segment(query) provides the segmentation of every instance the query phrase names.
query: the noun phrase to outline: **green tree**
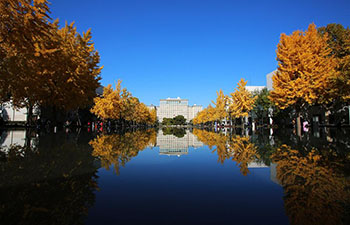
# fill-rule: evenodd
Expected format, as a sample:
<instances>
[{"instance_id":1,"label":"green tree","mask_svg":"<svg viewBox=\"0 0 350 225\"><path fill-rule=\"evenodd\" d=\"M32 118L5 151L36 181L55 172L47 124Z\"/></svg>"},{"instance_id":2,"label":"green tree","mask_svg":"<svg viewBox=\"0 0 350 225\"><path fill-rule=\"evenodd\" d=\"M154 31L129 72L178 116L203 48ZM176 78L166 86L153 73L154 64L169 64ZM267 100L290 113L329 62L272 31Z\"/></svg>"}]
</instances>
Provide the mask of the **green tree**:
<instances>
[{"instance_id":1,"label":"green tree","mask_svg":"<svg viewBox=\"0 0 350 225\"><path fill-rule=\"evenodd\" d=\"M176 125L184 125L186 124L186 120L183 115L179 115L173 118L173 124Z\"/></svg>"},{"instance_id":2,"label":"green tree","mask_svg":"<svg viewBox=\"0 0 350 225\"><path fill-rule=\"evenodd\" d=\"M168 126L173 125L173 121L172 118L163 118L162 124L166 126Z\"/></svg>"},{"instance_id":3,"label":"green tree","mask_svg":"<svg viewBox=\"0 0 350 225\"><path fill-rule=\"evenodd\" d=\"M278 108L275 107L273 103L269 98L269 94L270 94L269 90L266 88L263 89L259 91L255 91L253 92L253 96L256 97L254 108L253 107L252 112L254 112L258 119L262 121L269 116L269 110L271 110L272 109L274 113L277 113L278 112Z\"/></svg>"}]
</instances>

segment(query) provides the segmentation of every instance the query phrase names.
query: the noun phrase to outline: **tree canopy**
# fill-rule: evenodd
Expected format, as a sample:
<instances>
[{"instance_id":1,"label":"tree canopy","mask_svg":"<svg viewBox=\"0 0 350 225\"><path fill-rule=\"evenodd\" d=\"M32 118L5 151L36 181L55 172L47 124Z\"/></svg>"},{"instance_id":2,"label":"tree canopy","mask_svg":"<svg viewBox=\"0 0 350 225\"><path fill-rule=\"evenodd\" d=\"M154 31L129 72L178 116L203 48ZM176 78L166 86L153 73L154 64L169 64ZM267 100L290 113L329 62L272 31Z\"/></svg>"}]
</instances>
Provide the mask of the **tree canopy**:
<instances>
[{"instance_id":1,"label":"tree canopy","mask_svg":"<svg viewBox=\"0 0 350 225\"><path fill-rule=\"evenodd\" d=\"M155 109L149 110L145 104L140 102L138 98L132 96L132 94L125 88L121 88L121 81L119 80L116 85L115 91L110 84L104 88L103 95L102 97L97 97L93 100L95 104L91 110L95 115L102 119L107 119L120 120L133 121L137 123L153 124L157 121Z\"/></svg>"},{"instance_id":2,"label":"tree canopy","mask_svg":"<svg viewBox=\"0 0 350 225\"><path fill-rule=\"evenodd\" d=\"M328 37L327 41L328 45L331 50L330 57L335 57L338 64L336 69L337 73L330 79L331 85L330 92L335 104L336 103L342 102L346 104L350 102L350 28L345 28L340 24L328 24L327 26L318 28L318 32L323 36L327 36Z\"/></svg>"},{"instance_id":3,"label":"tree canopy","mask_svg":"<svg viewBox=\"0 0 350 225\"><path fill-rule=\"evenodd\" d=\"M241 79L238 84L238 86L233 93L231 93L229 97L225 95L222 90L217 92L217 97L216 102L212 101L215 107L211 105L206 108L197 114L193 120L193 124L203 124L216 121L225 119L230 116L234 118L240 118L246 116L248 116L249 112L253 109L257 96L253 96L251 92L248 91L245 87L248 82L243 80L245 79Z\"/></svg>"},{"instance_id":4,"label":"tree canopy","mask_svg":"<svg viewBox=\"0 0 350 225\"><path fill-rule=\"evenodd\" d=\"M272 76L273 84L273 89L271 92L270 98L279 108L284 109L290 106L294 106L294 108L299 109L303 107L307 104L309 105L325 103L329 101L329 87L330 77L334 76L335 72L336 62L332 56L330 56L331 50L327 45L328 35L321 37L318 33L314 24L310 24L306 32L296 31L290 35L282 34L277 49L277 53L278 67L276 73Z\"/></svg>"},{"instance_id":5,"label":"tree canopy","mask_svg":"<svg viewBox=\"0 0 350 225\"><path fill-rule=\"evenodd\" d=\"M245 116L248 116L248 113L253 109L255 101L257 97L258 96L253 97L252 93L248 91L245 87L247 83L248 82L243 80L245 79L241 79L238 84L238 86L235 91L231 94L231 100L229 106L230 113L232 117L237 118Z\"/></svg>"},{"instance_id":6,"label":"tree canopy","mask_svg":"<svg viewBox=\"0 0 350 225\"><path fill-rule=\"evenodd\" d=\"M0 2L0 14L1 18L0 25L0 102L11 100L14 106L21 107L25 106L30 109L29 114L33 105L45 106L52 107L64 110L71 110L91 105L96 94L95 91L99 86L100 74L102 67L98 66L100 59L98 52L95 50L90 30L82 34L78 33L74 23L68 25L67 22L64 28L59 28L57 20L50 23L48 3L46 0L9 0Z\"/></svg>"}]
</instances>

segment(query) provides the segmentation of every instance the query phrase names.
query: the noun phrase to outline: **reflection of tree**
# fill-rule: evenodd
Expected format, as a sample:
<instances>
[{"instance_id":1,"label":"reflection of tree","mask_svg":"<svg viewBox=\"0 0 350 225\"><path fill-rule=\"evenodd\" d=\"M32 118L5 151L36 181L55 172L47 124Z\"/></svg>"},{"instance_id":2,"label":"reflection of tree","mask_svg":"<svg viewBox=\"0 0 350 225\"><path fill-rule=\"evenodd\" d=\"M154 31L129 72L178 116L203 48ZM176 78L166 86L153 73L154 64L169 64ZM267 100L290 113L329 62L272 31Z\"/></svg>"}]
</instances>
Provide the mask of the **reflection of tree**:
<instances>
[{"instance_id":1,"label":"reflection of tree","mask_svg":"<svg viewBox=\"0 0 350 225\"><path fill-rule=\"evenodd\" d=\"M218 133L211 132L204 130L199 129L195 129L194 128L193 133L200 141L206 145L208 145L211 150L213 147L214 146L220 146L220 149L226 149L226 143L228 139L228 137L222 134Z\"/></svg>"},{"instance_id":2,"label":"reflection of tree","mask_svg":"<svg viewBox=\"0 0 350 225\"><path fill-rule=\"evenodd\" d=\"M282 145L273 156L273 160L277 165L276 169L277 177L284 189L285 193L284 199L286 211L292 224L332 224L336 225L345 224L344 219L350 219L343 216L349 213L347 212L350 202L350 181L346 179L342 170L343 163L338 163L334 158L330 161L329 155L321 154L315 150L309 151L303 154L300 151L292 149L286 145Z\"/></svg>"},{"instance_id":3,"label":"reflection of tree","mask_svg":"<svg viewBox=\"0 0 350 225\"><path fill-rule=\"evenodd\" d=\"M156 133L154 130L138 131L123 134L103 135L98 137L90 142L90 144L93 148L93 155L99 158L103 167L109 169L111 165L114 165L116 173L119 174L119 167L124 165L134 157L138 155L139 151L141 151L146 148L150 144L155 144L156 140Z\"/></svg>"},{"instance_id":4,"label":"reflection of tree","mask_svg":"<svg viewBox=\"0 0 350 225\"><path fill-rule=\"evenodd\" d=\"M179 138L181 138L185 136L186 132L186 130L182 128L170 127L164 127L163 129L162 127L163 135L173 135Z\"/></svg>"},{"instance_id":5,"label":"reflection of tree","mask_svg":"<svg viewBox=\"0 0 350 225\"><path fill-rule=\"evenodd\" d=\"M208 145L211 150L215 146L217 147L212 151L214 152L216 151L218 155L218 162L222 163L223 164L226 159L230 158L230 154L227 149L227 145L228 137L222 134L206 131L207 130L194 129L192 134L196 135L199 140L205 144Z\"/></svg>"},{"instance_id":6,"label":"reflection of tree","mask_svg":"<svg viewBox=\"0 0 350 225\"><path fill-rule=\"evenodd\" d=\"M232 158L232 160L236 162L239 165L241 173L245 176L249 173L248 166L248 164L254 161L256 161L257 157L257 147L252 143L250 141L249 137L233 136L230 141L229 148L232 153L233 153Z\"/></svg>"},{"instance_id":7,"label":"reflection of tree","mask_svg":"<svg viewBox=\"0 0 350 225\"><path fill-rule=\"evenodd\" d=\"M94 164L94 157L91 156L91 148L87 145L78 144L74 141L68 141L62 138L61 143L53 146L48 145L50 137L46 136L46 141L39 140L39 146L35 149L27 147L13 146L7 149L8 154L1 159L0 166L0 193L2 193L0 200L0 221L4 224L67 224L84 224L84 218L88 213L88 209L93 205L95 197L93 191L97 189L96 175L96 167Z\"/></svg>"},{"instance_id":8,"label":"reflection of tree","mask_svg":"<svg viewBox=\"0 0 350 225\"><path fill-rule=\"evenodd\" d=\"M216 149L212 150L217 152L218 156L218 161L223 164L227 159L231 159L236 162L240 169L241 173L245 176L249 173L248 164L256 160L257 158L257 149L255 145L251 143L249 137L233 136L230 138L222 134L218 133L211 132L204 130L194 129L193 132L198 138L200 141L209 146L210 150L216 145Z\"/></svg>"}]
</instances>

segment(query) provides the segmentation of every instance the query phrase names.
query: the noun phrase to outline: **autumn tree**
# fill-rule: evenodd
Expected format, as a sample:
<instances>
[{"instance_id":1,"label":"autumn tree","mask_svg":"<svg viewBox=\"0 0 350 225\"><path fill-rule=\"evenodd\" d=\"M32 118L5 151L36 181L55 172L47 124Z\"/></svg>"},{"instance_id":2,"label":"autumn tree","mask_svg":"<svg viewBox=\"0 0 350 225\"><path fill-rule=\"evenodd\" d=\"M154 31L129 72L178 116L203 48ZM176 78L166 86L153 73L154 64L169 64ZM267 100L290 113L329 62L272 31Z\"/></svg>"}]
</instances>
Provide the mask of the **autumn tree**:
<instances>
[{"instance_id":1,"label":"autumn tree","mask_svg":"<svg viewBox=\"0 0 350 225\"><path fill-rule=\"evenodd\" d=\"M318 28L318 32L323 36L328 36L327 42L330 49L331 49L330 56L335 58L338 64L337 69L336 67L337 73L330 78L330 94L333 100L326 106L334 112L338 111L346 105L349 105L350 101L350 28L345 28L340 24L328 24L327 26Z\"/></svg>"},{"instance_id":2,"label":"autumn tree","mask_svg":"<svg viewBox=\"0 0 350 225\"><path fill-rule=\"evenodd\" d=\"M245 87L247 82L241 79L235 92L231 93L231 97L225 96L221 89L217 94L217 98L215 102L213 100L212 103L216 106L214 107L210 105L206 108L197 114L193 120L193 124L205 124L212 123L215 121L219 121L230 116L230 117L239 118L245 116L247 116L254 106L254 102L257 97L254 97L251 92L248 91Z\"/></svg>"},{"instance_id":3,"label":"autumn tree","mask_svg":"<svg viewBox=\"0 0 350 225\"><path fill-rule=\"evenodd\" d=\"M213 100L212 102L215 107L214 118L214 120L220 121L226 118L227 118L228 114L227 111L228 97L224 95L223 91L220 89L221 90L217 92L217 97L215 103Z\"/></svg>"},{"instance_id":4,"label":"autumn tree","mask_svg":"<svg viewBox=\"0 0 350 225\"><path fill-rule=\"evenodd\" d=\"M130 119L136 122L136 123L143 124L153 124L157 121L154 120L154 115L152 116L151 112L144 103L139 103L136 107L134 117Z\"/></svg>"},{"instance_id":5,"label":"autumn tree","mask_svg":"<svg viewBox=\"0 0 350 225\"><path fill-rule=\"evenodd\" d=\"M154 108L150 110L150 123L153 124L157 123L157 112L155 108Z\"/></svg>"},{"instance_id":6,"label":"autumn tree","mask_svg":"<svg viewBox=\"0 0 350 225\"><path fill-rule=\"evenodd\" d=\"M47 22L49 18L48 13L49 13L48 2L47 0L2 0L0 3L0 16L1 20L0 27L0 44L6 43L10 45L18 50L27 51L27 47L33 49L33 42L31 42L37 38L35 37L41 36L46 34Z\"/></svg>"},{"instance_id":7,"label":"autumn tree","mask_svg":"<svg viewBox=\"0 0 350 225\"><path fill-rule=\"evenodd\" d=\"M231 97L229 101L229 109L230 115L234 118L239 118L246 117L248 116L250 111L253 109L255 100L256 100L257 96L253 97L252 93L248 91L245 87L247 83L248 82L243 80L245 79L241 79L238 84L238 86L235 91L231 93Z\"/></svg>"},{"instance_id":8,"label":"autumn tree","mask_svg":"<svg viewBox=\"0 0 350 225\"><path fill-rule=\"evenodd\" d=\"M32 70L38 62L36 50L39 45L43 47L43 50L49 48L43 40L51 37L48 12L49 12L47 0L5 0L0 2L0 74L0 102L9 101L11 96L14 106L24 106L27 99L22 94L28 91L30 87L24 86L29 83L32 86L40 79L36 77L36 71Z\"/></svg>"},{"instance_id":9,"label":"autumn tree","mask_svg":"<svg viewBox=\"0 0 350 225\"><path fill-rule=\"evenodd\" d=\"M54 44L57 44L56 50L47 55L41 54L42 62L37 74L42 80L39 92L38 101L42 106L47 106L66 111L88 106L93 103L93 99L96 95L96 90L99 86L100 74L102 69L99 65L100 57L98 53L95 49L92 40L91 29L81 35L77 31L74 23L66 24L64 28L58 29L58 20L53 23L54 28L52 32L55 34Z\"/></svg>"},{"instance_id":10,"label":"autumn tree","mask_svg":"<svg viewBox=\"0 0 350 225\"><path fill-rule=\"evenodd\" d=\"M215 122L215 108L213 106L209 105L208 107L203 110L199 112L193 120L193 124L211 124L214 120Z\"/></svg>"},{"instance_id":11,"label":"autumn tree","mask_svg":"<svg viewBox=\"0 0 350 225\"><path fill-rule=\"evenodd\" d=\"M278 108L283 109L288 107L292 107L296 110L298 117L298 127L300 127L300 114L301 110L309 105L320 104L324 104L331 100L329 98L330 79L335 73L336 62L333 57L328 56L332 50L327 45L328 35L322 37L318 33L314 24L310 24L306 32L296 31L290 35L282 34L277 49L277 55L278 67L276 73L272 76L273 84L273 89L271 92L270 98Z\"/></svg>"},{"instance_id":12,"label":"autumn tree","mask_svg":"<svg viewBox=\"0 0 350 225\"><path fill-rule=\"evenodd\" d=\"M119 79L114 90L110 84L104 88L103 97L96 97L94 100L94 105L90 111L103 120L108 119L117 120L123 122L122 125L125 125L125 122L129 121L129 122L133 121L139 124L154 124L156 121L156 111L148 109L146 105L140 102L138 98L134 97L126 88L121 88L121 82Z\"/></svg>"},{"instance_id":13,"label":"autumn tree","mask_svg":"<svg viewBox=\"0 0 350 225\"><path fill-rule=\"evenodd\" d=\"M6 101L11 99L14 106L20 107L24 106L28 108L28 118L30 121L33 106L36 105L63 110L74 110L80 107L84 107L91 104L94 97L96 88L99 86L99 75L102 68L98 66L100 58L98 53L94 48L90 29L82 35L79 34L73 24L67 25L60 29L58 25L58 20L52 23L48 22L48 8L46 0L36 0L32 1L20 0L10 0L8 1L1 1L0 6L1 13L0 38L0 61L0 93L2 101Z\"/></svg>"},{"instance_id":14,"label":"autumn tree","mask_svg":"<svg viewBox=\"0 0 350 225\"><path fill-rule=\"evenodd\" d=\"M49 28L48 21L50 19L48 15L49 11L47 0L2 0L0 3L0 69L2 81L6 79L6 85L1 85L4 82L0 82L1 88L0 89L1 93L0 97L6 97L7 93L12 87L8 87L11 81L21 78L14 74L10 74L8 70L12 69L16 66L15 59L24 55L32 54L39 38L43 36L51 36L47 29Z\"/></svg>"},{"instance_id":15,"label":"autumn tree","mask_svg":"<svg viewBox=\"0 0 350 225\"><path fill-rule=\"evenodd\" d=\"M102 119L114 119L116 120L121 119L121 115L124 110L124 104L123 106L122 95L124 93L128 91L124 88L123 90L121 87L121 82L119 79L114 90L111 85L106 86L108 87L104 87L103 93L103 97L96 97L94 100L94 105L90 112L94 113L97 116Z\"/></svg>"}]
</instances>

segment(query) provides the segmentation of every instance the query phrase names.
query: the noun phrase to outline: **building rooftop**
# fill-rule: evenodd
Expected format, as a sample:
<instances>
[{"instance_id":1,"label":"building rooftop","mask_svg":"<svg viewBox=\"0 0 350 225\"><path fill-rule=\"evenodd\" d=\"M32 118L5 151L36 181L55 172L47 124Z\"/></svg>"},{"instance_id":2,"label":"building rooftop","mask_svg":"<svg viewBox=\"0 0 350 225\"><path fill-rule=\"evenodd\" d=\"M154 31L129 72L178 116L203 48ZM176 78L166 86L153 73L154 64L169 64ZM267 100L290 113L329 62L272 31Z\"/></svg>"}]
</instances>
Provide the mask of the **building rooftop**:
<instances>
[{"instance_id":1,"label":"building rooftop","mask_svg":"<svg viewBox=\"0 0 350 225\"><path fill-rule=\"evenodd\" d=\"M252 92L257 91L261 91L263 89L267 87L265 86L248 86L244 87L249 91Z\"/></svg>"},{"instance_id":2,"label":"building rooftop","mask_svg":"<svg viewBox=\"0 0 350 225\"><path fill-rule=\"evenodd\" d=\"M181 99L180 97L174 98L167 97L169 98L165 99L160 99L160 101L177 101L181 100L184 101L188 101L188 99Z\"/></svg>"}]
</instances>

